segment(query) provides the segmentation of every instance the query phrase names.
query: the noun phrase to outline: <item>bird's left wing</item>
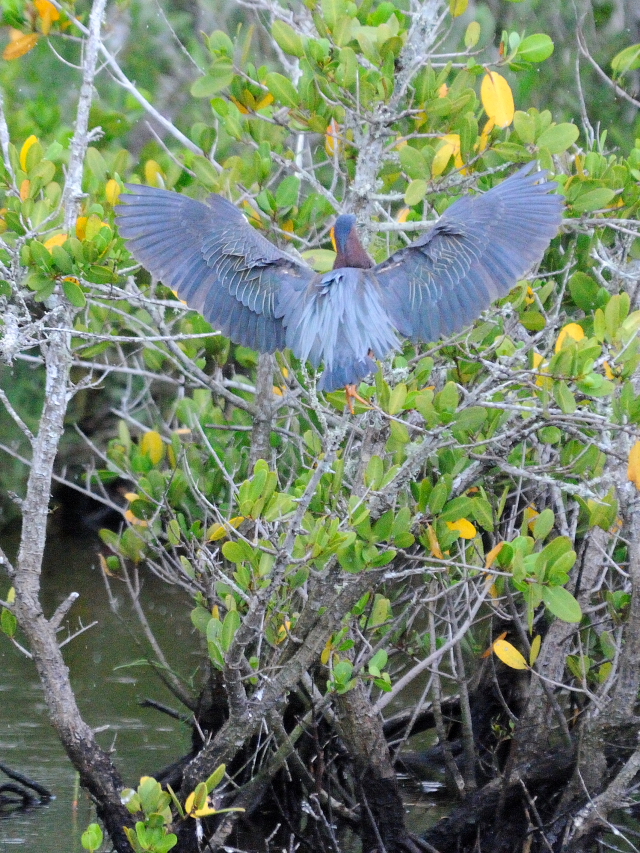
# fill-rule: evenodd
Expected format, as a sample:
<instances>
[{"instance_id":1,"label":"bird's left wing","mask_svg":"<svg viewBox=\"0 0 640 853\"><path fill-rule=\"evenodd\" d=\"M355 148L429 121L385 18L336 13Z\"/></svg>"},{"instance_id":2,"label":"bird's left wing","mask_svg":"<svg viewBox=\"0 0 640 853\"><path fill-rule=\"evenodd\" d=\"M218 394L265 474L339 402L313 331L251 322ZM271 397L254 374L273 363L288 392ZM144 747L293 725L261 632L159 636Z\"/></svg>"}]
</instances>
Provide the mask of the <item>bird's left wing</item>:
<instances>
[{"instance_id":1,"label":"bird's left wing","mask_svg":"<svg viewBox=\"0 0 640 853\"><path fill-rule=\"evenodd\" d=\"M557 185L545 180L546 172L532 172L533 164L527 164L507 180L482 195L462 198L451 206L430 231L371 270L384 293L389 318L399 333L412 340L433 341L456 332L474 320L494 299L506 295L520 277L540 260L551 239L556 235L562 218L563 202L561 197L550 193Z\"/></svg>"},{"instance_id":2,"label":"bird's left wing","mask_svg":"<svg viewBox=\"0 0 640 853\"><path fill-rule=\"evenodd\" d=\"M277 311L279 294L285 282L294 290L304 288L315 275L313 270L280 250L255 230L233 204L220 196L212 195L203 203L173 192L141 185L127 185L128 193L121 196L117 211L118 227L134 257L156 277L173 290L192 308L198 311L218 329L235 342L263 352L271 352L285 347L285 331L281 313Z\"/></svg>"}]
</instances>

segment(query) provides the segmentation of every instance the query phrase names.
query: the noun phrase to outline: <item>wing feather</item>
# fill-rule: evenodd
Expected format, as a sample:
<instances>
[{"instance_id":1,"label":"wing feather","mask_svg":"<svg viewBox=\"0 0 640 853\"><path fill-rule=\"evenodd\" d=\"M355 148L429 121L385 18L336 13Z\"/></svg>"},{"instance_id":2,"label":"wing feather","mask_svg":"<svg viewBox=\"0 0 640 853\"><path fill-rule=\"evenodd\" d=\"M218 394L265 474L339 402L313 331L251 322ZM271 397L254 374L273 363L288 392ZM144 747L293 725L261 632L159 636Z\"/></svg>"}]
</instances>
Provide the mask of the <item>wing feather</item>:
<instances>
[{"instance_id":1,"label":"wing feather","mask_svg":"<svg viewBox=\"0 0 640 853\"><path fill-rule=\"evenodd\" d=\"M118 226L135 258L155 276L175 291L191 307L201 312L213 326L238 343L267 353L285 346L285 322L282 315L275 315L278 295L284 282L294 291L306 286L315 274L311 269L280 250L251 227L238 208L222 197L214 195L203 203L179 194L141 185L127 185L128 193L122 196L117 209Z\"/></svg>"},{"instance_id":2,"label":"wing feather","mask_svg":"<svg viewBox=\"0 0 640 853\"><path fill-rule=\"evenodd\" d=\"M494 299L505 295L528 269L540 260L551 239L556 235L562 218L563 202L561 197L551 193L556 184L545 180L546 172L533 172L534 163L529 163L495 188L479 196L462 198L451 206L431 230L372 270L385 294L385 307L392 322L399 333L413 340L430 341L457 331L477 317Z\"/></svg>"}]
</instances>

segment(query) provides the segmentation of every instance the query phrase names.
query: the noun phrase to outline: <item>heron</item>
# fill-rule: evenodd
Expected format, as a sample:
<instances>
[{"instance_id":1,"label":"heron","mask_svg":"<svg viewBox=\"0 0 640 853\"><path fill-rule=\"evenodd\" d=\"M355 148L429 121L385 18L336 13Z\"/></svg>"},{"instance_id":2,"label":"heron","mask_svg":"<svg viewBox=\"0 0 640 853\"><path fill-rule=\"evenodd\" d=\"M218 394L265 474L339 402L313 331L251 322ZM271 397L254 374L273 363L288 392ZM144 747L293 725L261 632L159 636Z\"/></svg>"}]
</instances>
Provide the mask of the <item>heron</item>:
<instances>
[{"instance_id":1,"label":"heron","mask_svg":"<svg viewBox=\"0 0 640 853\"><path fill-rule=\"evenodd\" d=\"M266 354L289 347L297 358L323 370L317 385L326 392L346 388L350 407L358 384L377 369L376 361L401 348L403 338L415 342L433 342L452 335L473 322L493 301L506 295L520 278L540 261L551 240L558 234L564 203L552 181L531 162L488 191L454 201L435 224L414 241L376 265L364 248L357 233L355 215L338 215L333 229L336 256L332 271L320 273L272 243L250 225L240 209L216 193L203 202L156 187L128 184L116 210L119 229L135 259L232 341Z\"/></svg>"}]
</instances>

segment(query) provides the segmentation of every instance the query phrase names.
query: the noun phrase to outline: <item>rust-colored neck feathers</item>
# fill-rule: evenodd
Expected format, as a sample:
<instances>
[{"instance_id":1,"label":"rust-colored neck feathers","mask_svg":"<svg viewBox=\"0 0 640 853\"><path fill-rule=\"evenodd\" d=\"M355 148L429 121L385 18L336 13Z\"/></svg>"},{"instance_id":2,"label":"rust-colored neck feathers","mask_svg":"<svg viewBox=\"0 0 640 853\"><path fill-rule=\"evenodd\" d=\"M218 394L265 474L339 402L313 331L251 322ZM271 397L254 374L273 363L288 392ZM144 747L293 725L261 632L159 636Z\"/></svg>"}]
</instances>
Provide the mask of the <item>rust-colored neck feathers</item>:
<instances>
[{"instance_id":1,"label":"rust-colored neck feathers","mask_svg":"<svg viewBox=\"0 0 640 853\"><path fill-rule=\"evenodd\" d=\"M352 215L342 215L337 218L333 231L337 253L333 268L338 269L348 267L366 269L373 267L374 263L362 245L357 234L355 226L356 218Z\"/></svg>"}]
</instances>

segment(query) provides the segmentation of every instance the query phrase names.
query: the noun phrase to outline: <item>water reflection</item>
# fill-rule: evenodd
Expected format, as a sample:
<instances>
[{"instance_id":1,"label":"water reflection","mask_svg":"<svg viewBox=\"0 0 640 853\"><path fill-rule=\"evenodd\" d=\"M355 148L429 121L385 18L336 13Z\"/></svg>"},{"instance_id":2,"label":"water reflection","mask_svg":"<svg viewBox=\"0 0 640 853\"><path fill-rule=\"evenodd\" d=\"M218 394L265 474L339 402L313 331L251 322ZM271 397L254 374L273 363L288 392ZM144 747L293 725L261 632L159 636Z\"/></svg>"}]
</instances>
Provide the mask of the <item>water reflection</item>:
<instances>
[{"instance_id":1,"label":"water reflection","mask_svg":"<svg viewBox=\"0 0 640 853\"><path fill-rule=\"evenodd\" d=\"M68 644L64 651L79 706L88 724L95 728L108 727L97 736L102 746L114 750L114 760L127 784L135 784L142 774L151 774L182 755L189 749L190 733L184 725L151 709L140 708L137 702L148 697L177 708L175 700L148 667L116 668L146 656L148 652L124 587L115 581L112 586L118 605L117 615L111 611L98 562L99 543L93 538L55 537L50 541L43 576L43 610L48 616L73 590L81 594L69 613L69 627L73 631L96 620L98 624ZM42 853L81 852L80 835L95 816L86 795L76 793L76 776L49 722L34 664L17 651L5 637L0 637L0 761L49 788L56 797L49 804L27 812L16 812L0 821L0 853L22 847ZM152 576L144 576L144 599L147 617L173 668L185 677L193 675L197 660L192 651L196 643L188 617L190 607L183 591L162 584ZM16 550L16 541L1 542L10 558ZM3 577L1 591L6 594L7 580Z\"/></svg>"}]
</instances>

